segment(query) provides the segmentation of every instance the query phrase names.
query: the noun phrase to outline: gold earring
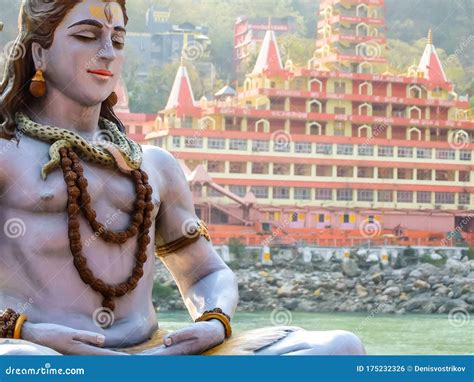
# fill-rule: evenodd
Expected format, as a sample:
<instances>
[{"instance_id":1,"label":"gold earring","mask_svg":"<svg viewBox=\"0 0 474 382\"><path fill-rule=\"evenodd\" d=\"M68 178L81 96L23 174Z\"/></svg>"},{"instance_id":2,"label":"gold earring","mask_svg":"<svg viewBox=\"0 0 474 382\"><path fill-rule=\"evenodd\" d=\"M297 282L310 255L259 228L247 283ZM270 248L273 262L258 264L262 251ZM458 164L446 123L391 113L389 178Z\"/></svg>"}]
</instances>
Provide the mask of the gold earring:
<instances>
[{"instance_id":1,"label":"gold earring","mask_svg":"<svg viewBox=\"0 0 474 382\"><path fill-rule=\"evenodd\" d=\"M33 78L31 79L31 83L29 89L30 92L32 96L37 98L42 97L45 95L46 91L46 84L42 70L38 69L35 74Z\"/></svg>"}]
</instances>

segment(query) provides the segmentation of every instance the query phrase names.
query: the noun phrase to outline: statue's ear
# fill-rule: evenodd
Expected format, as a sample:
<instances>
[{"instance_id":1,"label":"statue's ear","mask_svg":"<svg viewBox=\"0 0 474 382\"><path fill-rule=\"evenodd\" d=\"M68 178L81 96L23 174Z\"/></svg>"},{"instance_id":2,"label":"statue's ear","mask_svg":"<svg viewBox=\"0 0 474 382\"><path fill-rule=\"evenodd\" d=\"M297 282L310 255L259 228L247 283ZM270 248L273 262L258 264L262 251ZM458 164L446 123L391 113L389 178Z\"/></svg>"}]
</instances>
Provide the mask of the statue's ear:
<instances>
[{"instance_id":1,"label":"statue's ear","mask_svg":"<svg viewBox=\"0 0 474 382\"><path fill-rule=\"evenodd\" d=\"M47 49L44 49L39 43L35 42L33 42L31 47L33 62L34 60L35 69L40 69L44 71L46 70L47 62Z\"/></svg>"}]
</instances>

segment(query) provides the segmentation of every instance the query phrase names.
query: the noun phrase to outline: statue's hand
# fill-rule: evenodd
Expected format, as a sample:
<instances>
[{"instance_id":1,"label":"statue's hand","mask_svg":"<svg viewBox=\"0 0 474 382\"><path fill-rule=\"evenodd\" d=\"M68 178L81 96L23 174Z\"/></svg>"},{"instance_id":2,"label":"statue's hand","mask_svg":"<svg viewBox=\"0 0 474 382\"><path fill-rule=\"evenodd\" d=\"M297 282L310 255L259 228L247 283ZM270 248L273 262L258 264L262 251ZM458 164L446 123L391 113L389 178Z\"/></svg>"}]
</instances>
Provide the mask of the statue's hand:
<instances>
[{"instance_id":1,"label":"statue's hand","mask_svg":"<svg viewBox=\"0 0 474 382\"><path fill-rule=\"evenodd\" d=\"M126 355L126 354L100 348L104 343L105 337L101 334L83 330L78 330L61 325L44 323L31 323L27 321L23 324L22 331L22 339L40 345L48 347L62 354L87 355Z\"/></svg>"},{"instance_id":2,"label":"statue's hand","mask_svg":"<svg viewBox=\"0 0 474 382\"><path fill-rule=\"evenodd\" d=\"M157 348L151 349L138 354L140 355L194 355L199 354L223 342L225 338L225 331L223 325L218 320L212 319L214 320L198 322L172 333L168 334L164 337L164 345Z\"/></svg>"}]
</instances>

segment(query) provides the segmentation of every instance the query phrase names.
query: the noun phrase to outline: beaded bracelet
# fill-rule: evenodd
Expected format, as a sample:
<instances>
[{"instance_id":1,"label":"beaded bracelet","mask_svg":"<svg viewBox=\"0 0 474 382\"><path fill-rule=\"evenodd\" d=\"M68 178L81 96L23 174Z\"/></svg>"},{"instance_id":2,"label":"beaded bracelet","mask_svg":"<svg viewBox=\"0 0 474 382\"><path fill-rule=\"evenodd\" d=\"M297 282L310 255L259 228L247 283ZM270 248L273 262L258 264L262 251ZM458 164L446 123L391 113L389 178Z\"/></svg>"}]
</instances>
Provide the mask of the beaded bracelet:
<instances>
[{"instance_id":1,"label":"beaded bracelet","mask_svg":"<svg viewBox=\"0 0 474 382\"><path fill-rule=\"evenodd\" d=\"M206 321L213 319L216 319L220 321L223 325L225 329L225 338L229 338L232 334L232 330L230 322L230 316L229 316L223 312L221 308L214 308L216 309L209 310L204 312L200 317L195 320L195 322Z\"/></svg>"},{"instance_id":2,"label":"beaded bracelet","mask_svg":"<svg viewBox=\"0 0 474 382\"><path fill-rule=\"evenodd\" d=\"M0 338L4 338L21 339L21 331L23 324L27 319L27 316L23 314L20 314L9 308L0 313Z\"/></svg>"}]
</instances>

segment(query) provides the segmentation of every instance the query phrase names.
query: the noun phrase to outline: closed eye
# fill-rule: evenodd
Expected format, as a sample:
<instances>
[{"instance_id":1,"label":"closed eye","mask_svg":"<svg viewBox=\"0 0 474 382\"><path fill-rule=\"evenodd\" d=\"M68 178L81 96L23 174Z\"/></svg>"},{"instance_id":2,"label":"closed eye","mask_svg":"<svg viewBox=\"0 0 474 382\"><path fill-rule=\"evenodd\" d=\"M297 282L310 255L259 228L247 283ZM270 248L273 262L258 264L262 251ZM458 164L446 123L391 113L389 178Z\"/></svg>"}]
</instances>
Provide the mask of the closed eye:
<instances>
[{"instance_id":1,"label":"closed eye","mask_svg":"<svg viewBox=\"0 0 474 382\"><path fill-rule=\"evenodd\" d=\"M83 34L76 34L72 36L76 38L77 39L83 41L93 41L97 39L97 37L93 34L85 33Z\"/></svg>"},{"instance_id":2,"label":"closed eye","mask_svg":"<svg viewBox=\"0 0 474 382\"><path fill-rule=\"evenodd\" d=\"M123 48L125 43L125 39L121 36L113 36L112 39L112 41L115 47L119 48L117 49L121 49Z\"/></svg>"}]
</instances>

